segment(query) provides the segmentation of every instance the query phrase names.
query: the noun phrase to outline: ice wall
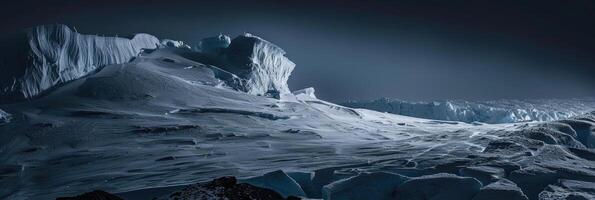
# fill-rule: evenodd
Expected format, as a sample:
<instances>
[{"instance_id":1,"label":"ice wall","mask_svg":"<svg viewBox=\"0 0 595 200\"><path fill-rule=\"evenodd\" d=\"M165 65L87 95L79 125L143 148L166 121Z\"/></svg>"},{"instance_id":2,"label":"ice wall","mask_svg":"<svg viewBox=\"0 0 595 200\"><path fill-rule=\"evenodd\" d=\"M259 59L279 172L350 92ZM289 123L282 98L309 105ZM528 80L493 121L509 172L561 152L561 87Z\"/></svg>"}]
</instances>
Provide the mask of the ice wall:
<instances>
[{"instance_id":1,"label":"ice wall","mask_svg":"<svg viewBox=\"0 0 595 200\"><path fill-rule=\"evenodd\" d=\"M595 98L572 99L528 100L507 100L476 102L464 101L445 101L423 102L411 102L384 98L377 100L365 102L358 102L354 101L345 103L343 105L356 108L362 108L384 112L415 117L442 120L469 122L502 123L507 123L527 121L550 121L564 119L583 114L589 111L595 110Z\"/></svg>"},{"instance_id":2,"label":"ice wall","mask_svg":"<svg viewBox=\"0 0 595 200\"><path fill-rule=\"evenodd\" d=\"M296 65L285 56L286 52L277 46L265 40L253 35L247 33L233 39L229 45L224 51L223 57L228 64L226 66L222 66L225 70L237 75L241 78L246 79L245 92L256 95L266 95L271 94L277 96L280 94L285 94L290 93L287 83L289 77L295 66Z\"/></svg>"},{"instance_id":3,"label":"ice wall","mask_svg":"<svg viewBox=\"0 0 595 200\"><path fill-rule=\"evenodd\" d=\"M155 36L147 34L136 34L131 39L118 37L108 37L80 34L63 25L56 24L39 26L26 30L25 35L10 43L14 46L8 48L18 49L18 53L8 54L3 54L1 60L0 67L4 73L0 73L0 103L16 101L33 97L54 86L84 76L105 65L123 63L138 55L142 49L155 49L160 42Z\"/></svg>"}]
</instances>

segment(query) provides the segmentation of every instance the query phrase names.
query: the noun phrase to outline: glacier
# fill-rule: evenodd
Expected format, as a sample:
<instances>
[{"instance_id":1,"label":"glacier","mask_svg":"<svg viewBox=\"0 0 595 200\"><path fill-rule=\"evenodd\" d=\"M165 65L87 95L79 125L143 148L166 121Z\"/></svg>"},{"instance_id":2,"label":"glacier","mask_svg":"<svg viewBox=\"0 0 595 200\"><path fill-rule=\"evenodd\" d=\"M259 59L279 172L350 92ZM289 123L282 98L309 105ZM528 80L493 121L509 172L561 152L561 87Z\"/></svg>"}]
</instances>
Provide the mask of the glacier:
<instances>
[{"instance_id":1,"label":"glacier","mask_svg":"<svg viewBox=\"0 0 595 200\"><path fill-rule=\"evenodd\" d=\"M397 105L399 109L421 116L451 120L496 122L511 121L515 123L468 123L419 118L339 105L316 98L314 87L289 92L286 80L295 66L276 45L250 34L243 34L233 40L223 35L212 37L202 44L191 49L176 40L154 40L156 49L142 50L130 60L102 66L80 77L54 85L28 101L0 103L0 119L9 119L9 123L0 123L0 199L49 199L80 194L92 190L104 190L127 199L175 199L181 195L189 197L262 194L279 198L351 199L496 199L500 196L530 200L580 197L595 199L592 186L595 181L595 111L580 115L594 109L589 99L557 100L472 102L455 101ZM543 122L536 121L569 116L571 111L578 115L565 119ZM12 83L19 73L11 73L6 83ZM551 114L545 117L530 112ZM30 46L21 46L26 54ZM106 40L129 41L122 38ZM100 55L106 52L91 51Z\"/></svg>"},{"instance_id":2,"label":"glacier","mask_svg":"<svg viewBox=\"0 0 595 200\"><path fill-rule=\"evenodd\" d=\"M17 53L0 55L0 67L7 72L0 75L0 103L6 103L15 102L36 97L55 86L80 78L94 72L103 66L114 64L122 64L128 62L140 54L144 49L173 48L180 50L192 51L208 55L210 59L216 60L218 68L222 69L224 73L231 72L235 78L228 79L227 84L232 87L250 94L270 96L279 98L281 94L290 93L287 80L296 65L285 56L286 52L277 46L259 37L246 33L231 40L229 36L223 35L202 39L198 45L193 47L181 41L166 39L160 40L154 36L142 33L137 34L130 38L97 36L81 34L62 24L36 26L27 30L10 44Z\"/></svg>"},{"instance_id":3,"label":"glacier","mask_svg":"<svg viewBox=\"0 0 595 200\"><path fill-rule=\"evenodd\" d=\"M140 33L135 35L131 38L111 37L106 37L94 35L86 35L75 32L65 25L55 24L34 27L26 31L26 37L21 37L16 47L11 47L21 51L18 56L3 55L1 68L5 71L0 75L0 94L2 102L31 98L54 86L85 76L103 66L113 64L119 64L127 62L132 58L136 56L144 49L155 49L161 42L152 35Z\"/></svg>"},{"instance_id":4,"label":"glacier","mask_svg":"<svg viewBox=\"0 0 595 200\"><path fill-rule=\"evenodd\" d=\"M450 100L426 102L413 102L395 99L383 98L377 100L367 101L351 101L341 104L349 107L358 108L362 108L402 115L430 119L454 121L468 122L499 123L508 123L534 121L551 121L564 119L583 114L595 108L595 98L554 99L514 100L472 101Z\"/></svg>"}]
</instances>

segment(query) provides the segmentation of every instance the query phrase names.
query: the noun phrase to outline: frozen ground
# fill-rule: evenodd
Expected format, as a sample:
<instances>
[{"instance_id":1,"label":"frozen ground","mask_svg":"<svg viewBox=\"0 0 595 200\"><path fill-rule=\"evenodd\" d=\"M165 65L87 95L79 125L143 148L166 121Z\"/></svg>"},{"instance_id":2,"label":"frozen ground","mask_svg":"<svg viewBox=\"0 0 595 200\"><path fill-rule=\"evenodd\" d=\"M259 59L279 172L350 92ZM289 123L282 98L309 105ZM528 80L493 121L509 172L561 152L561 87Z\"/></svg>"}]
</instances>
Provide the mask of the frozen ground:
<instances>
[{"instance_id":1,"label":"frozen ground","mask_svg":"<svg viewBox=\"0 0 595 200\"><path fill-rule=\"evenodd\" d=\"M510 194L511 198L550 199L554 197L582 196L593 199L594 191L589 186L595 182L595 138L594 134L595 120L593 113L562 121L497 124L471 123L422 119L362 109L353 109L316 99L313 89L301 90L295 95L281 91L278 99L265 95L253 95L233 85L238 78L226 70L205 63L204 55L184 48L165 47L154 51L147 51L126 63L105 66L100 71L67 83L36 99L0 105L0 109L11 114L11 122L0 124L0 199L49 199L61 196L70 196L98 189L121 194L132 191L151 188L186 185L225 176L236 176L244 182L276 191L281 195L333 199L365 198L386 199L488 199ZM365 192L370 196L358 198L353 194ZM274 81L270 88L285 88Z\"/></svg>"}]
</instances>

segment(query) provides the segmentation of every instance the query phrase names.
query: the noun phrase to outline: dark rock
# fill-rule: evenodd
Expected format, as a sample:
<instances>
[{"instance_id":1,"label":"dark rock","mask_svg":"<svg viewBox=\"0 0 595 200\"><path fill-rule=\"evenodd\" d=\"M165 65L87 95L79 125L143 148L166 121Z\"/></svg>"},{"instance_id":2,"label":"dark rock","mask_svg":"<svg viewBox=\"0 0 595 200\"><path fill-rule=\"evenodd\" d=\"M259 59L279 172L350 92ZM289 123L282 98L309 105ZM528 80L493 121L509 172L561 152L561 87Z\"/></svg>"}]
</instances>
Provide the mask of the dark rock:
<instances>
[{"instance_id":1,"label":"dark rock","mask_svg":"<svg viewBox=\"0 0 595 200\"><path fill-rule=\"evenodd\" d=\"M169 195L159 198L162 200L174 199L179 200L201 200L222 199L255 200L283 200L284 198L278 193L272 190L261 188L245 183L238 184L235 177L223 177L204 183L200 183L188 186L178 191L174 192ZM296 197L291 197L291 199L296 199Z\"/></svg>"},{"instance_id":2,"label":"dark rock","mask_svg":"<svg viewBox=\"0 0 595 200\"><path fill-rule=\"evenodd\" d=\"M255 177L249 179L243 180L241 182L250 184L258 187L270 189L275 191L285 197L294 196L300 196L305 197L306 195L302 188L296 181L281 170L270 172L261 176Z\"/></svg>"},{"instance_id":3,"label":"dark rock","mask_svg":"<svg viewBox=\"0 0 595 200\"><path fill-rule=\"evenodd\" d=\"M123 200L123 199L117 196L101 190L96 190L91 192L90 192L80 195L72 197L60 197L55 200Z\"/></svg>"}]
</instances>

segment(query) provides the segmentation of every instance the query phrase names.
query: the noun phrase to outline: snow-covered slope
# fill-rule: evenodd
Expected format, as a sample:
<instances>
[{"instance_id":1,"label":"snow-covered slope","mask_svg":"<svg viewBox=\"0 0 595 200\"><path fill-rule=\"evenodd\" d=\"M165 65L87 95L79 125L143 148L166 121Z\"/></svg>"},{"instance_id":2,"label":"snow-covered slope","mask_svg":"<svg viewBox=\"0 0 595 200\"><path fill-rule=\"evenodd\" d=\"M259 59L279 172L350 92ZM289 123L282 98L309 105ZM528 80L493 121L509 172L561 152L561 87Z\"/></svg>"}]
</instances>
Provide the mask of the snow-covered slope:
<instances>
[{"instance_id":1,"label":"snow-covered slope","mask_svg":"<svg viewBox=\"0 0 595 200\"><path fill-rule=\"evenodd\" d=\"M366 102L353 101L341 104L349 107L362 108L402 115L431 119L468 122L501 123L508 123L530 121L550 121L568 118L582 114L589 111L595 110L595 98L565 99L522 100L506 100L475 102L465 101L445 101L423 102L412 102L382 98L377 100Z\"/></svg>"},{"instance_id":2,"label":"snow-covered slope","mask_svg":"<svg viewBox=\"0 0 595 200\"><path fill-rule=\"evenodd\" d=\"M37 26L26 31L26 37L18 37L21 39L15 42L11 49L19 49L19 56L3 55L1 66L3 73L0 73L0 102L6 102L17 99L31 98L56 85L82 77L105 65L125 63L138 54L145 48L152 49L156 48L160 41L156 37L146 34L136 34L131 39L116 37L106 37L80 34L63 25L51 25Z\"/></svg>"}]
</instances>

